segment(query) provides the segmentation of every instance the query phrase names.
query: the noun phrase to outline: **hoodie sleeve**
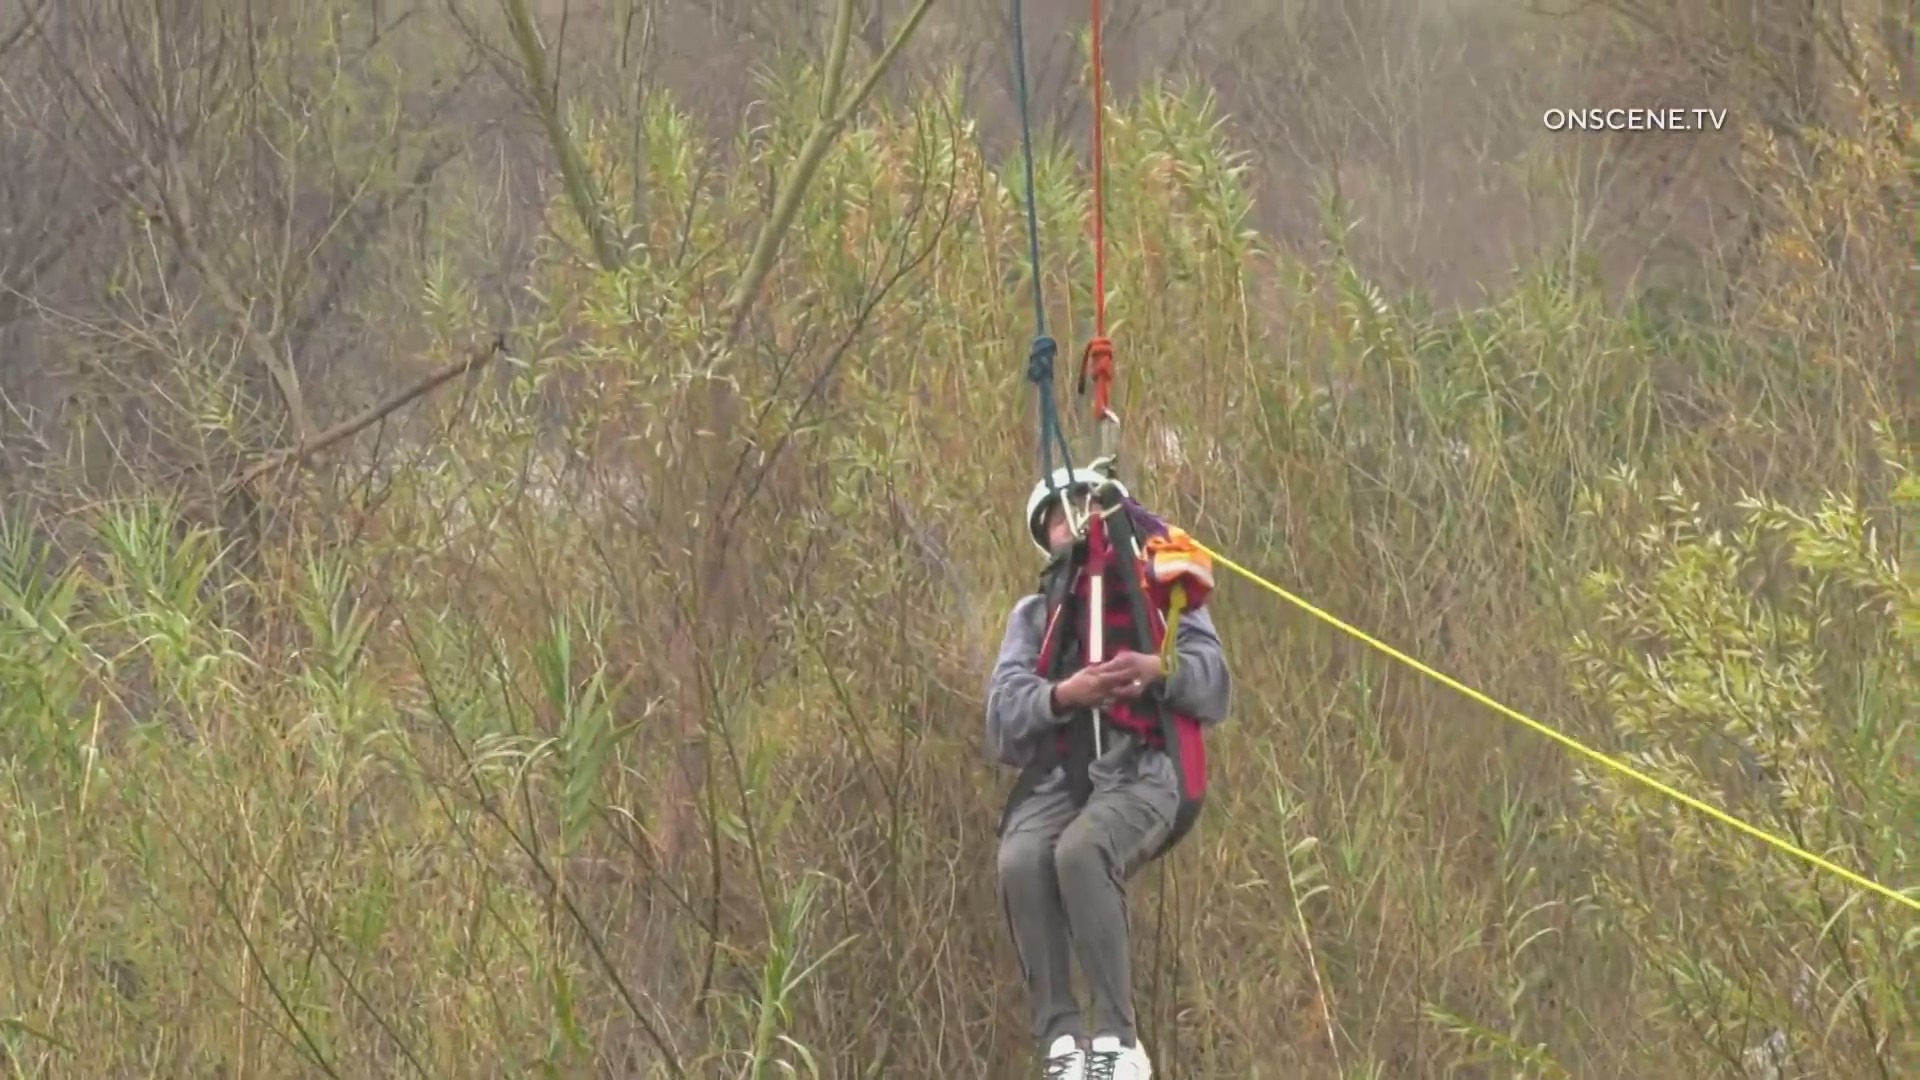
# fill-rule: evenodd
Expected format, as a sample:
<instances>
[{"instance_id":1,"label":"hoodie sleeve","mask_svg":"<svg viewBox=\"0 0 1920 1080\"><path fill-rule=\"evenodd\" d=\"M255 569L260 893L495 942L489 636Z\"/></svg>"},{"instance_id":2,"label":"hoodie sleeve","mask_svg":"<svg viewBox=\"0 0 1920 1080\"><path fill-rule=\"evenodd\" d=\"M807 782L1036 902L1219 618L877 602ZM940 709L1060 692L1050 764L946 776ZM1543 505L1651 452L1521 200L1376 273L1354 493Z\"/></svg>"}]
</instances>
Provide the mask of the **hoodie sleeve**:
<instances>
[{"instance_id":1,"label":"hoodie sleeve","mask_svg":"<svg viewBox=\"0 0 1920 1080\"><path fill-rule=\"evenodd\" d=\"M1181 612L1176 631L1177 664L1167 682L1167 702L1175 711L1187 715L1208 728L1219 723L1228 717L1232 687L1231 675L1209 610L1203 607L1197 610Z\"/></svg>"},{"instance_id":2,"label":"hoodie sleeve","mask_svg":"<svg viewBox=\"0 0 1920 1080\"><path fill-rule=\"evenodd\" d=\"M986 691L986 735L988 748L999 763L1022 768L1029 762L1040 738L1052 732L1061 721L1053 714L1049 698L1051 683L1035 671L1044 630L1045 598L1034 594L1023 599L1013 607Z\"/></svg>"}]
</instances>

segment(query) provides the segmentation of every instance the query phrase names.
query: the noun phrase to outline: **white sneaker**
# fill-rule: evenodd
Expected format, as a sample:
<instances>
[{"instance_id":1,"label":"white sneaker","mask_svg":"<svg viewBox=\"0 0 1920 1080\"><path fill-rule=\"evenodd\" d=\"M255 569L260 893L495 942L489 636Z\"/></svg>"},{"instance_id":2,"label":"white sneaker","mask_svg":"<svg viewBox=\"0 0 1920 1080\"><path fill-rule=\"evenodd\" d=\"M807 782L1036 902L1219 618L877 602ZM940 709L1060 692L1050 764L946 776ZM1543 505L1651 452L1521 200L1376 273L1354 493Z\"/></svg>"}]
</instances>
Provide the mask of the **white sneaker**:
<instances>
[{"instance_id":1,"label":"white sneaker","mask_svg":"<svg viewBox=\"0 0 1920 1080\"><path fill-rule=\"evenodd\" d=\"M1056 1039L1049 1048L1043 1067L1042 1080L1086 1080L1086 1054L1080 1047L1076 1038L1071 1035L1063 1035Z\"/></svg>"},{"instance_id":2,"label":"white sneaker","mask_svg":"<svg viewBox=\"0 0 1920 1080\"><path fill-rule=\"evenodd\" d=\"M1123 1046L1117 1036L1099 1036L1092 1041L1085 1071L1087 1080L1151 1080L1152 1070L1150 1059L1137 1039L1132 1046Z\"/></svg>"}]
</instances>

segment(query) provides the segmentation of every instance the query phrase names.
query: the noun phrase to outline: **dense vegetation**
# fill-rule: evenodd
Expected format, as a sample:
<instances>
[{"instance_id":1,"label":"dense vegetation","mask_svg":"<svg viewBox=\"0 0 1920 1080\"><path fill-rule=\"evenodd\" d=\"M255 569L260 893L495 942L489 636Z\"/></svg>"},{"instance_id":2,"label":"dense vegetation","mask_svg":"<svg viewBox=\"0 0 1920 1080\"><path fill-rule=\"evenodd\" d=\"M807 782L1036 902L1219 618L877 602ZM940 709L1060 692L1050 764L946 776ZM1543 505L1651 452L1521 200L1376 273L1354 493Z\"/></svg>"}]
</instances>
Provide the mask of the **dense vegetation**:
<instances>
[{"instance_id":1,"label":"dense vegetation","mask_svg":"<svg viewBox=\"0 0 1920 1080\"><path fill-rule=\"evenodd\" d=\"M1020 1076L1030 1055L989 867L1004 784L979 747L984 658L1034 569L1015 522L1035 468L1022 173L956 60L977 11L821 21L766 61L750 110L720 117L646 70L668 31L638 2L580 11L561 50L557 9L205 4L27 3L0 11L0 162L0 239L0 436L0 1060L21 1076ZM1834 3L1785 45L1722 26L1585 14L1571 28L1482 13L1558 72L1691 37L1727 46L1671 62L1740 111L1714 151L1743 228L1628 275L1587 202L1598 141L1526 141L1502 161L1556 228L1463 303L1368 252L1349 179L1392 182L1384 157L1275 193L1279 154L1251 158L1198 58L1112 102L1108 217L1127 476L1139 495L1225 554L1456 678L1769 831L1896 888L1920 875L1913 504L1914 275L1910 22L1885 29ZM1920 1066L1919 913L1854 889L1578 757L1230 575L1213 603L1237 676L1237 716L1214 740L1215 796L1197 832L1135 890L1146 1039L1167 1076L1902 1077ZM1051 324L1071 359L1090 304L1085 149L1050 138L1036 181ZM1308 39L1311 21L1221 29L1255 43ZM1316 238L1261 215L1275 196L1322 225ZM537 154L492 124L523 112L538 121ZM1807 55L1786 81L1764 59Z\"/></svg>"}]
</instances>

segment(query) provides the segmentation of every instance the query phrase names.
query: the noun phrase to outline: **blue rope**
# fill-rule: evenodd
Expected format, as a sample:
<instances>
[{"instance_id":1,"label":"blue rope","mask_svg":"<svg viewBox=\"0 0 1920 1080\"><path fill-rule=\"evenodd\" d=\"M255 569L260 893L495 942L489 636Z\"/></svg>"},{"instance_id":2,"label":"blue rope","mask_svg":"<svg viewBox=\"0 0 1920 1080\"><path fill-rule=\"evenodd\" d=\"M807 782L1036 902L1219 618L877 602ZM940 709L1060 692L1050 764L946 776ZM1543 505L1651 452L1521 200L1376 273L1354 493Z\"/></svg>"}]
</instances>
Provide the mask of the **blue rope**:
<instances>
[{"instance_id":1,"label":"blue rope","mask_svg":"<svg viewBox=\"0 0 1920 1080\"><path fill-rule=\"evenodd\" d=\"M1037 391L1040 432L1040 463L1042 474L1058 497L1059 491L1052 483L1052 450L1058 445L1064 467L1071 473L1073 466L1055 396L1055 360L1057 356L1057 344L1047 333L1042 281L1042 271L1030 115L1030 104L1023 30L1023 0L1012 0L1012 20L1017 98L1020 119L1026 187L1026 211L1032 291L1036 330L1030 349L1027 376Z\"/></svg>"}]
</instances>

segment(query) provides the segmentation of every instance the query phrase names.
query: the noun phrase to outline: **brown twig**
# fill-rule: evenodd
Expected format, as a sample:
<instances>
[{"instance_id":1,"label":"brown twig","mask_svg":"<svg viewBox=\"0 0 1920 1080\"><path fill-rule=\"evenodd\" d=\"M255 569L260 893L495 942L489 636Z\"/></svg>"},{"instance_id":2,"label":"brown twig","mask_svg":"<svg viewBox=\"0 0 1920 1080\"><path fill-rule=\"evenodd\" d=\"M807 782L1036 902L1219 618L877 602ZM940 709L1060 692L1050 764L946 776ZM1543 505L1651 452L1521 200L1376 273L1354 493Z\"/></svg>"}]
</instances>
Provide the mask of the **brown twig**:
<instances>
[{"instance_id":1,"label":"brown twig","mask_svg":"<svg viewBox=\"0 0 1920 1080\"><path fill-rule=\"evenodd\" d=\"M30 33L38 32L38 21L47 4L40 4L30 8L17 26L0 37L0 56L4 55L27 38Z\"/></svg>"},{"instance_id":2,"label":"brown twig","mask_svg":"<svg viewBox=\"0 0 1920 1080\"><path fill-rule=\"evenodd\" d=\"M459 360L434 371L362 412L330 428L297 447L272 453L223 486L222 494L229 494L282 467L301 462L313 455L374 425L401 408L431 393L450 381L476 371L504 352L506 347L504 335L496 335L488 345Z\"/></svg>"}]
</instances>

